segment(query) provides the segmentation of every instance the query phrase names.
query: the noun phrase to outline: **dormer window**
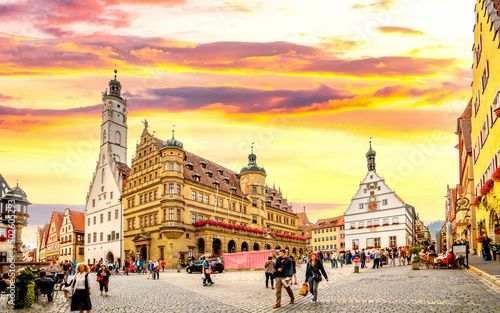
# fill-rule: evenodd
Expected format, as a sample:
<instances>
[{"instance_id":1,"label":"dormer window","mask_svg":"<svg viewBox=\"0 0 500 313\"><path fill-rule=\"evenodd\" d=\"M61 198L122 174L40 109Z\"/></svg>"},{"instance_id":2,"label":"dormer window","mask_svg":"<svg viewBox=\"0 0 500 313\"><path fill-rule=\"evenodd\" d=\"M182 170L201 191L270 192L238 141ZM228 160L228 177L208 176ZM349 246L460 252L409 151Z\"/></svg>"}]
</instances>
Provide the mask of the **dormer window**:
<instances>
[{"instance_id":1,"label":"dormer window","mask_svg":"<svg viewBox=\"0 0 500 313\"><path fill-rule=\"evenodd\" d=\"M213 173L209 170L207 171L206 172L207 176L211 178L213 177Z\"/></svg>"},{"instance_id":2,"label":"dormer window","mask_svg":"<svg viewBox=\"0 0 500 313\"><path fill-rule=\"evenodd\" d=\"M219 175L223 175L223 170L219 168L217 171Z\"/></svg>"},{"instance_id":3,"label":"dormer window","mask_svg":"<svg viewBox=\"0 0 500 313\"><path fill-rule=\"evenodd\" d=\"M273 196L269 196L269 199L272 200L273 200Z\"/></svg>"},{"instance_id":4,"label":"dormer window","mask_svg":"<svg viewBox=\"0 0 500 313\"><path fill-rule=\"evenodd\" d=\"M200 164L200 166L204 169L206 169L206 162L205 161L201 161Z\"/></svg>"},{"instance_id":5,"label":"dormer window","mask_svg":"<svg viewBox=\"0 0 500 313\"><path fill-rule=\"evenodd\" d=\"M277 198L278 203L281 203L281 199L279 198Z\"/></svg>"},{"instance_id":6,"label":"dormer window","mask_svg":"<svg viewBox=\"0 0 500 313\"><path fill-rule=\"evenodd\" d=\"M193 164L189 162L189 163L186 164L186 166L189 170L193 170Z\"/></svg>"},{"instance_id":7,"label":"dormer window","mask_svg":"<svg viewBox=\"0 0 500 313\"><path fill-rule=\"evenodd\" d=\"M198 182L200 181L200 177L201 177L198 173L194 173L193 176L194 180Z\"/></svg>"},{"instance_id":8,"label":"dormer window","mask_svg":"<svg viewBox=\"0 0 500 313\"><path fill-rule=\"evenodd\" d=\"M214 186L220 186L220 184L216 179L213 183Z\"/></svg>"},{"instance_id":9,"label":"dormer window","mask_svg":"<svg viewBox=\"0 0 500 313\"><path fill-rule=\"evenodd\" d=\"M232 194L236 194L236 188L235 187L231 187L230 189ZM233 204L234 206L234 203Z\"/></svg>"},{"instance_id":10,"label":"dormer window","mask_svg":"<svg viewBox=\"0 0 500 313\"><path fill-rule=\"evenodd\" d=\"M225 183L229 183L229 178L225 177L223 179Z\"/></svg>"}]
</instances>

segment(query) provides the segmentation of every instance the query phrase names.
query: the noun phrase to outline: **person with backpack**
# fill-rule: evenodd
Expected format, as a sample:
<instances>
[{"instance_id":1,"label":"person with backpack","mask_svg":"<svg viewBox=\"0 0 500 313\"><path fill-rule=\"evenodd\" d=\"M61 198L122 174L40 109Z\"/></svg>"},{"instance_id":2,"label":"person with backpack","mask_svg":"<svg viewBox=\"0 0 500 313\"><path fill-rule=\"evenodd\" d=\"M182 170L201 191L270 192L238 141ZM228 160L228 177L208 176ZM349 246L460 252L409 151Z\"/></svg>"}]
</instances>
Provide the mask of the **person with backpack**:
<instances>
[{"instance_id":1,"label":"person with backpack","mask_svg":"<svg viewBox=\"0 0 500 313\"><path fill-rule=\"evenodd\" d=\"M91 313L92 306L90 297L91 293L91 289L89 285L88 276L90 272L90 268L87 264L83 263L78 263L75 276L70 284L73 288L73 294L71 304L71 311L79 311L81 313L85 310L89 313Z\"/></svg>"},{"instance_id":2,"label":"person with backpack","mask_svg":"<svg viewBox=\"0 0 500 313\"><path fill-rule=\"evenodd\" d=\"M212 282L211 277L212 269L209 261L203 256L202 259L203 260L202 265L202 270L203 286L212 286L213 284L213 280Z\"/></svg>"},{"instance_id":3,"label":"person with backpack","mask_svg":"<svg viewBox=\"0 0 500 313\"><path fill-rule=\"evenodd\" d=\"M317 259L316 255L311 255L311 258L307 265L306 272L305 280L309 285L309 291L313 296L312 301L315 306L317 304L318 296L318 287L319 283L322 279L322 274L328 283L328 278L321 261Z\"/></svg>"},{"instance_id":4,"label":"person with backpack","mask_svg":"<svg viewBox=\"0 0 500 313\"><path fill-rule=\"evenodd\" d=\"M160 268L159 261L158 263L155 259L154 261L153 266L153 280L155 279L159 279L159 276Z\"/></svg>"},{"instance_id":5,"label":"person with backpack","mask_svg":"<svg viewBox=\"0 0 500 313\"><path fill-rule=\"evenodd\" d=\"M289 304L293 304L295 300L293 293L290 287L291 282L291 278L293 274L292 262L289 257L286 256L286 250L283 249L279 251L280 256L276 260L274 270L275 268L276 292L276 298L277 296L276 305L272 308L277 308L281 307L281 290L283 286L285 288L290 298Z\"/></svg>"}]
</instances>

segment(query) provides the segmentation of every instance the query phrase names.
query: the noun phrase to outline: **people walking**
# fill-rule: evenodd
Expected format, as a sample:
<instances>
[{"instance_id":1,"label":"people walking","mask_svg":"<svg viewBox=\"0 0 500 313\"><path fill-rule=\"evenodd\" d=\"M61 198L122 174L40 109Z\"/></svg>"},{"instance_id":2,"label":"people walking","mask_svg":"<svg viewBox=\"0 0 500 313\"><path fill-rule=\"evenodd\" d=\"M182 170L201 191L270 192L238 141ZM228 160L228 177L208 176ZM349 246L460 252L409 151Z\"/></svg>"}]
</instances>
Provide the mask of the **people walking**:
<instances>
[{"instance_id":1,"label":"people walking","mask_svg":"<svg viewBox=\"0 0 500 313\"><path fill-rule=\"evenodd\" d=\"M389 259L390 257L390 266L395 266L395 262L396 254L394 251L394 250L391 249Z\"/></svg>"},{"instance_id":2,"label":"people walking","mask_svg":"<svg viewBox=\"0 0 500 313\"><path fill-rule=\"evenodd\" d=\"M162 259L160 265L161 263L162 271L163 273L165 270L166 263L164 259Z\"/></svg>"},{"instance_id":3,"label":"people walking","mask_svg":"<svg viewBox=\"0 0 500 313\"><path fill-rule=\"evenodd\" d=\"M366 256L365 249L363 248L359 254L359 257L361 265L361 269L365 268Z\"/></svg>"},{"instance_id":4,"label":"people walking","mask_svg":"<svg viewBox=\"0 0 500 313\"><path fill-rule=\"evenodd\" d=\"M340 267L343 267L343 264L345 260L345 253L343 250L339 255L339 259Z\"/></svg>"},{"instance_id":5,"label":"people walking","mask_svg":"<svg viewBox=\"0 0 500 313\"><path fill-rule=\"evenodd\" d=\"M57 274L60 270L60 266L54 258L52 265L50 267L50 271L52 275L55 275L52 277L56 278Z\"/></svg>"},{"instance_id":6,"label":"people walking","mask_svg":"<svg viewBox=\"0 0 500 313\"><path fill-rule=\"evenodd\" d=\"M156 261L158 260L154 260L153 267L153 279L159 279L160 266L159 262Z\"/></svg>"},{"instance_id":7,"label":"people walking","mask_svg":"<svg viewBox=\"0 0 500 313\"><path fill-rule=\"evenodd\" d=\"M265 263L265 274L266 278L265 282L266 284L266 288L268 288L268 282L270 279L271 283L271 288L274 289L274 267L275 263L272 256L269 256L267 261Z\"/></svg>"},{"instance_id":8,"label":"people walking","mask_svg":"<svg viewBox=\"0 0 500 313\"><path fill-rule=\"evenodd\" d=\"M101 268L97 271L97 281L99 284L100 290L100 294L102 297L103 293L103 289L105 292L105 296L108 296L109 286L109 278L111 275L111 271L105 266L107 265L102 264Z\"/></svg>"},{"instance_id":9,"label":"people walking","mask_svg":"<svg viewBox=\"0 0 500 313\"><path fill-rule=\"evenodd\" d=\"M213 284L213 280L212 282L211 277L212 269L209 261L203 256L202 259L203 260L202 265L203 285L204 286L212 286Z\"/></svg>"},{"instance_id":10,"label":"people walking","mask_svg":"<svg viewBox=\"0 0 500 313\"><path fill-rule=\"evenodd\" d=\"M275 268L276 292L276 305L272 308L277 308L281 307L281 295L282 287L285 288L290 298L289 304L293 304L295 300L293 293L290 287L291 277L293 273L292 265L292 261L286 255L286 250L282 249L279 253L280 255L276 260L274 270ZM311 257L315 257L317 256L311 253Z\"/></svg>"},{"instance_id":11,"label":"people walking","mask_svg":"<svg viewBox=\"0 0 500 313\"><path fill-rule=\"evenodd\" d=\"M317 259L313 254L307 265L306 272L305 280L309 285L309 290L313 296L312 301L315 306L317 304L318 296L318 287L319 283L322 279L322 274L328 283L328 278L321 261Z\"/></svg>"},{"instance_id":12,"label":"people walking","mask_svg":"<svg viewBox=\"0 0 500 313\"><path fill-rule=\"evenodd\" d=\"M483 252L483 260L486 261L491 261L492 259L490 251L489 244L491 243L491 239L485 234L484 234L481 240L481 244Z\"/></svg>"},{"instance_id":13,"label":"people walking","mask_svg":"<svg viewBox=\"0 0 500 313\"><path fill-rule=\"evenodd\" d=\"M377 249L373 252L374 256L374 263L372 269L376 268L375 267L379 268L380 263L381 251L380 253L379 249Z\"/></svg>"},{"instance_id":14,"label":"people walking","mask_svg":"<svg viewBox=\"0 0 500 313\"><path fill-rule=\"evenodd\" d=\"M70 285L74 288L71 304L71 311L79 311L81 313L85 310L90 313L92 308L90 296L91 294L90 290L91 290L88 279L88 276L90 272L90 268L87 264L83 263L78 263L75 276Z\"/></svg>"},{"instance_id":15,"label":"people walking","mask_svg":"<svg viewBox=\"0 0 500 313\"><path fill-rule=\"evenodd\" d=\"M297 279L296 270L297 262L294 256L291 256L290 258L292 262L292 275L290 283L291 285L294 280L294 285L297 285Z\"/></svg>"}]
</instances>

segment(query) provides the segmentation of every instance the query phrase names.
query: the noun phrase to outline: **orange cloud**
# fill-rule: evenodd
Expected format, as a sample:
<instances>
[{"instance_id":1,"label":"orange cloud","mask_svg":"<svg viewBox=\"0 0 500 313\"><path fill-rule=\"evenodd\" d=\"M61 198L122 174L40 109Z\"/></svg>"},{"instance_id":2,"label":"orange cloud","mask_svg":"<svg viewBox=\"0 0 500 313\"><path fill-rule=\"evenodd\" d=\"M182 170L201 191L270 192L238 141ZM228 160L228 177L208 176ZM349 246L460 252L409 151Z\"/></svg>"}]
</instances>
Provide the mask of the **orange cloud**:
<instances>
[{"instance_id":1,"label":"orange cloud","mask_svg":"<svg viewBox=\"0 0 500 313\"><path fill-rule=\"evenodd\" d=\"M369 4L355 4L351 7L354 9L364 9L366 8L371 9L376 12L383 10L391 10L395 7L398 2L397 0L378 0L374 2Z\"/></svg>"},{"instance_id":2,"label":"orange cloud","mask_svg":"<svg viewBox=\"0 0 500 313\"><path fill-rule=\"evenodd\" d=\"M390 26L379 26L374 28L378 29L377 30L384 34L394 34L406 36L422 36L427 34L421 31L406 27Z\"/></svg>"}]
</instances>

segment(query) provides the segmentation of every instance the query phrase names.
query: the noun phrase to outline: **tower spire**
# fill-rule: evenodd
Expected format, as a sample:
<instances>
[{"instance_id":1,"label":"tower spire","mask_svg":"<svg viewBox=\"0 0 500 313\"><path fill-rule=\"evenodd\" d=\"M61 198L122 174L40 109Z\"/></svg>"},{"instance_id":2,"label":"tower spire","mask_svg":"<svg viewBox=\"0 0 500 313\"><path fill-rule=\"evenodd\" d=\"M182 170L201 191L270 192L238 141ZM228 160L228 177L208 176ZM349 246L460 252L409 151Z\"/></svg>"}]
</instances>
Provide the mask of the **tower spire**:
<instances>
[{"instance_id":1,"label":"tower spire","mask_svg":"<svg viewBox=\"0 0 500 313\"><path fill-rule=\"evenodd\" d=\"M172 139L175 139L174 135L175 133L175 125L173 125L172 134Z\"/></svg>"},{"instance_id":2,"label":"tower spire","mask_svg":"<svg viewBox=\"0 0 500 313\"><path fill-rule=\"evenodd\" d=\"M369 150L366 154L367 161L368 171L375 171L376 167L375 160L376 152L372 149L371 140L372 142L372 137L370 137L369 146L370 146Z\"/></svg>"}]
</instances>

